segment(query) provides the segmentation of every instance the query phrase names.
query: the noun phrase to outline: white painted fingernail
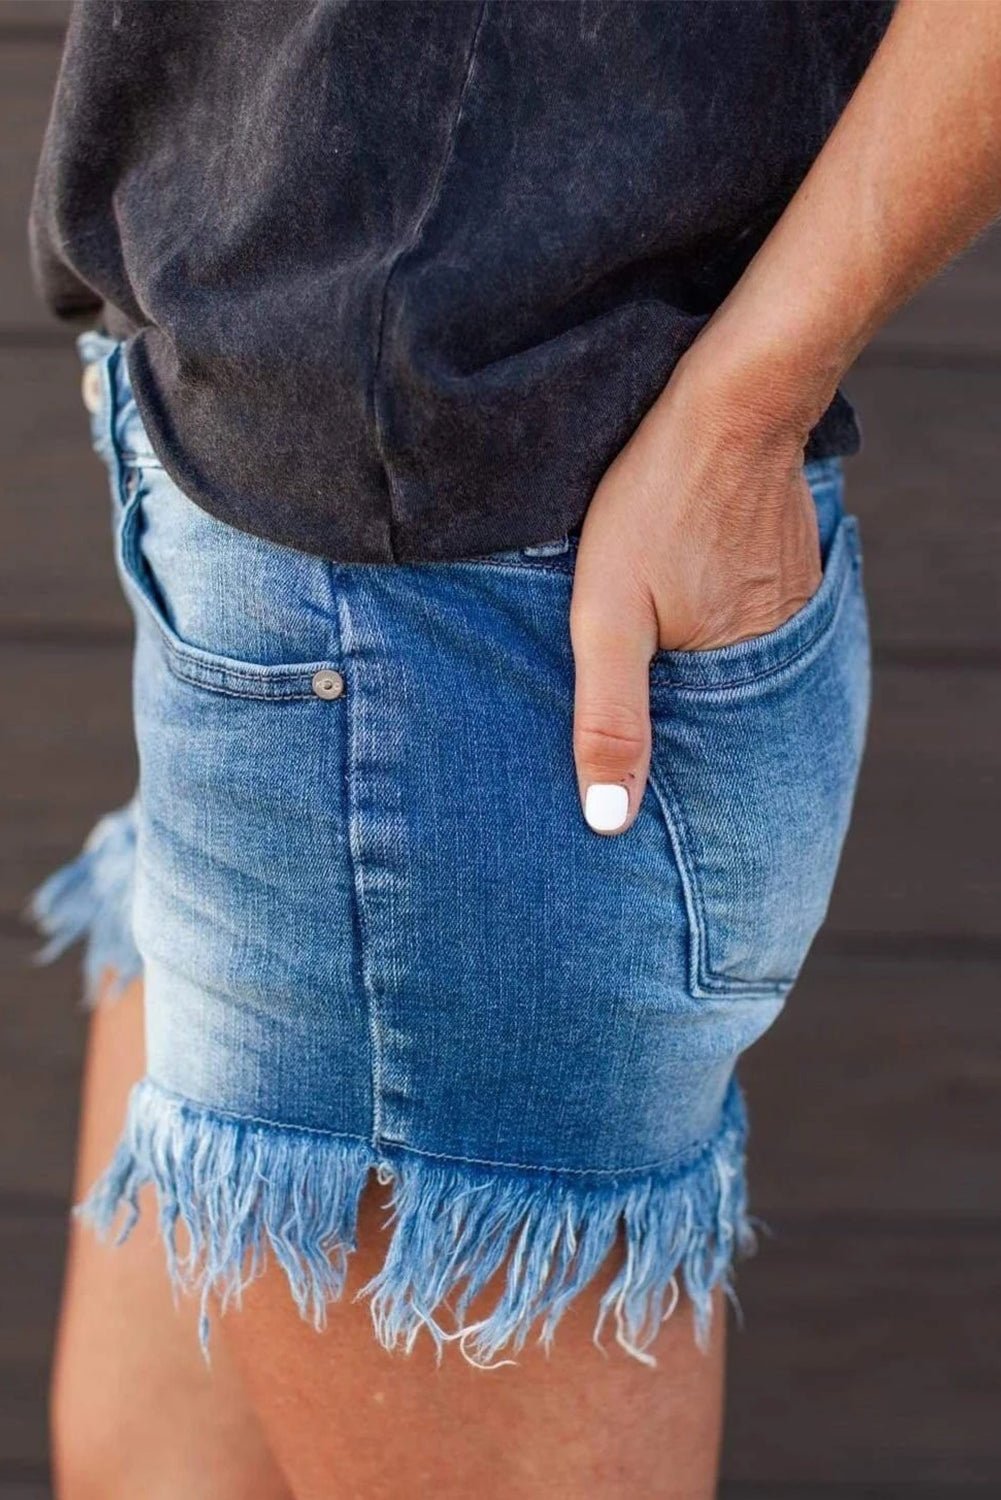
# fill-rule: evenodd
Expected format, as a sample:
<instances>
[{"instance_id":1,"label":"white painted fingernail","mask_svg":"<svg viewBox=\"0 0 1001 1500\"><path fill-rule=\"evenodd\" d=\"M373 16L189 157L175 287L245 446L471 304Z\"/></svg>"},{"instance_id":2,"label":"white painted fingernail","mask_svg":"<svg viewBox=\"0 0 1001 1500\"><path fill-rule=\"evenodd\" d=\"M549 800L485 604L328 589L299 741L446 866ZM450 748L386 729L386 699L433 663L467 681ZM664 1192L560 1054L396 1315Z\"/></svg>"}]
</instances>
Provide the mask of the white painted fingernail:
<instances>
[{"instance_id":1,"label":"white painted fingernail","mask_svg":"<svg viewBox=\"0 0 1001 1500\"><path fill-rule=\"evenodd\" d=\"M625 786L618 784L593 784L587 788L584 807L585 819L591 828L599 832L614 832L624 824L628 811L628 792Z\"/></svg>"}]
</instances>

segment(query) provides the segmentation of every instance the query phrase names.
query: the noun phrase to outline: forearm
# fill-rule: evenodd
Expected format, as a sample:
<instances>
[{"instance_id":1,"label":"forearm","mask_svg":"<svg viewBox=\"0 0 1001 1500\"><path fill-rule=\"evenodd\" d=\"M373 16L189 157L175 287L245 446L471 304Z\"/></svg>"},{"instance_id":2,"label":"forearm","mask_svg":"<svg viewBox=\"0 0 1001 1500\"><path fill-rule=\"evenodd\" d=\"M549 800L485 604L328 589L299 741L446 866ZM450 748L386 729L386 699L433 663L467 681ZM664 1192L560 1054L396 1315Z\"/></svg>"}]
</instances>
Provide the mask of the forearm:
<instances>
[{"instance_id":1,"label":"forearm","mask_svg":"<svg viewBox=\"0 0 1001 1500\"><path fill-rule=\"evenodd\" d=\"M901 0L879 50L806 178L745 274L682 362L697 385L709 380L734 409L757 423L791 423L805 436L827 406L841 377L885 319L1001 213L1001 0Z\"/></svg>"}]
</instances>

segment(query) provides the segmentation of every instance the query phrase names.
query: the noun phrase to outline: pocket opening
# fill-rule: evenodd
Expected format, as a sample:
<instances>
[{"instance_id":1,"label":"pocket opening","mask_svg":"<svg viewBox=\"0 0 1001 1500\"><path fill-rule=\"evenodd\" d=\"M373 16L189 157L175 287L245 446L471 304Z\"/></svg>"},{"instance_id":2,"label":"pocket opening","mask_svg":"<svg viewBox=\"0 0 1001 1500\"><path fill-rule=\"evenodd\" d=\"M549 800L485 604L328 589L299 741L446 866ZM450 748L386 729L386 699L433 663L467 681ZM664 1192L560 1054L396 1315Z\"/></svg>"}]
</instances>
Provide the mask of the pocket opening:
<instances>
[{"instance_id":1,"label":"pocket opening","mask_svg":"<svg viewBox=\"0 0 1001 1500\"><path fill-rule=\"evenodd\" d=\"M745 675L726 674L653 693L650 792L684 890L688 924L690 992L694 998L781 1002L792 986L827 910L851 811L868 718L869 636L854 518L846 517L839 534L839 561L827 584L828 601L807 616L804 628L760 638L740 659ZM749 675L752 654L757 675Z\"/></svg>"},{"instance_id":2,"label":"pocket opening","mask_svg":"<svg viewBox=\"0 0 1001 1500\"><path fill-rule=\"evenodd\" d=\"M790 668L819 645L832 629L853 578L859 573L860 551L857 517L844 513L839 519L828 549L821 581L811 598L778 627L761 635L729 645L701 651L662 650L653 655L650 669L651 689L663 688L727 692L750 688Z\"/></svg>"},{"instance_id":3,"label":"pocket opening","mask_svg":"<svg viewBox=\"0 0 1001 1500\"><path fill-rule=\"evenodd\" d=\"M336 670L339 664L326 659L300 663L270 664L247 662L217 654L184 641L174 628L163 596L141 550L142 501L144 490L141 479L124 500L116 535L115 556L117 571L127 598L134 604L138 620L145 619L157 632L166 664L174 676L206 690L242 698L286 701L316 698L312 680L318 672Z\"/></svg>"}]
</instances>

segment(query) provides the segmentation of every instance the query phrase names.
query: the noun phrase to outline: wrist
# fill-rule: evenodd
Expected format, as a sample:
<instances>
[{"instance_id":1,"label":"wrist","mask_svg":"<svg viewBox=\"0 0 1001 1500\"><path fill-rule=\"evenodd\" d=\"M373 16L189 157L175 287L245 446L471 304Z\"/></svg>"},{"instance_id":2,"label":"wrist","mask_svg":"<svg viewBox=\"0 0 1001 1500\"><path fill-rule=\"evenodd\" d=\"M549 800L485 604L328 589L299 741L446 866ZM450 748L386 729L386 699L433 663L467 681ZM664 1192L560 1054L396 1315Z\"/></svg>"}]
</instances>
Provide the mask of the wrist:
<instances>
[{"instance_id":1,"label":"wrist","mask_svg":"<svg viewBox=\"0 0 1001 1500\"><path fill-rule=\"evenodd\" d=\"M833 353L811 346L786 329L777 315L754 321L729 314L725 303L678 363L666 390L685 402L700 418L738 443L796 449L804 448L811 432L831 402L850 359L843 351Z\"/></svg>"}]
</instances>

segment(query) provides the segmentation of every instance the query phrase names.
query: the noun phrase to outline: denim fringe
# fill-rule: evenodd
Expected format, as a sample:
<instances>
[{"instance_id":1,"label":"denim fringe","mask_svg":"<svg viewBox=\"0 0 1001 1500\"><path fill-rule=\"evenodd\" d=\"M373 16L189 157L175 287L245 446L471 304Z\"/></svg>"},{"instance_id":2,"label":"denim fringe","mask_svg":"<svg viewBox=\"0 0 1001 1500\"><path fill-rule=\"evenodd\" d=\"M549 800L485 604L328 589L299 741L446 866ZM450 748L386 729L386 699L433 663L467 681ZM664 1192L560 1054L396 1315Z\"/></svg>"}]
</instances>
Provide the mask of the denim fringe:
<instances>
[{"instance_id":1,"label":"denim fringe","mask_svg":"<svg viewBox=\"0 0 1001 1500\"><path fill-rule=\"evenodd\" d=\"M78 1211L106 1235L123 1207L126 1213L116 1242L126 1238L137 1219L139 1190L154 1183L170 1273L175 1288L201 1297L200 1340L208 1353L210 1300L235 1306L272 1254L282 1268L300 1313L322 1329L328 1307L343 1291L348 1255L355 1248L358 1202L372 1169L390 1192L392 1234L383 1267L356 1295L369 1298L376 1335L385 1349L410 1351L423 1328L438 1347L454 1341L471 1364L490 1366L523 1348L533 1327L548 1350L563 1312L598 1272L622 1233L622 1264L602 1297L593 1338L598 1345L610 1320L618 1343L635 1358L654 1365L649 1346L685 1291L694 1308L697 1339L704 1348L709 1333L713 1289L721 1284L732 1298L731 1267L735 1253L751 1251L755 1240L746 1213L743 1161L746 1124L740 1091L734 1083L717 1139L677 1167L620 1178L573 1178L556 1172L444 1162L401 1149L378 1153L360 1140L227 1117L191 1105L145 1079L134 1088L124 1134L116 1156ZM496 1274L502 1278L491 1312L469 1322L470 1305ZM187 1250L177 1249L177 1225L187 1232Z\"/></svg>"},{"instance_id":2,"label":"denim fringe","mask_svg":"<svg viewBox=\"0 0 1001 1500\"><path fill-rule=\"evenodd\" d=\"M77 856L53 872L31 893L22 911L23 919L34 924L49 940L30 957L38 965L51 962L77 941L84 941L83 974L85 1004L91 1008L96 1002L103 976L108 975L107 998L114 998L142 971L142 964L133 939L131 913L134 874L137 798L133 797L127 804L102 816L91 830Z\"/></svg>"},{"instance_id":3,"label":"denim fringe","mask_svg":"<svg viewBox=\"0 0 1001 1500\"><path fill-rule=\"evenodd\" d=\"M754 1248L744 1189L745 1114L739 1086L733 1081L716 1138L688 1158L661 1169L618 1176L575 1174L447 1161L395 1147L374 1150L367 1141L229 1117L194 1106L145 1078L133 1089L124 1132L112 1162L77 1211L106 1235L124 1210L118 1242L127 1237L138 1218L140 1188L154 1184L172 1284L200 1298L200 1342L208 1353L210 1303L235 1304L272 1255L284 1272L299 1312L319 1329L344 1287L348 1258L356 1243L358 1202L371 1173L388 1188L392 1234L381 1270L356 1294L369 1299L376 1335L386 1349L410 1351L424 1329L441 1352L452 1341L472 1364L491 1366L523 1349L533 1329L548 1351L562 1315L621 1240L622 1262L600 1302L593 1338L599 1346L607 1327L627 1353L650 1365L656 1332L686 1292L694 1310L697 1339L706 1344L716 1286L731 1296L734 1257ZM136 799L99 819L76 858L55 871L33 893L24 912L49 938L34 960L47 963L82 938L86 1000L92 1005L107 970L111 997L142 971L131 928ZM470 1307L490 1285L497 1289L491 1311L471 1321ZM177 1246L179 1225L187 1232L184 1252Z\"/></svg>"}]
</instances>

